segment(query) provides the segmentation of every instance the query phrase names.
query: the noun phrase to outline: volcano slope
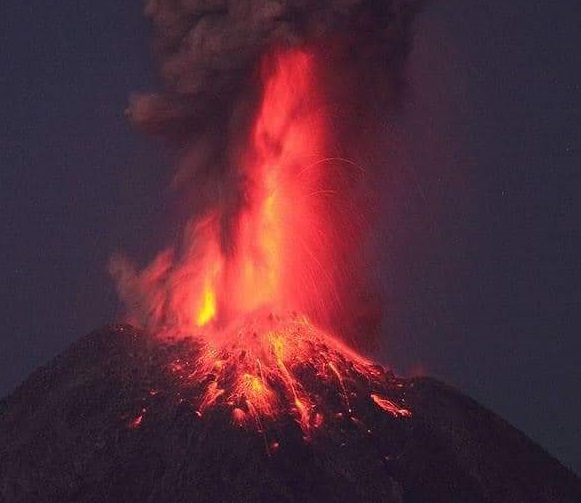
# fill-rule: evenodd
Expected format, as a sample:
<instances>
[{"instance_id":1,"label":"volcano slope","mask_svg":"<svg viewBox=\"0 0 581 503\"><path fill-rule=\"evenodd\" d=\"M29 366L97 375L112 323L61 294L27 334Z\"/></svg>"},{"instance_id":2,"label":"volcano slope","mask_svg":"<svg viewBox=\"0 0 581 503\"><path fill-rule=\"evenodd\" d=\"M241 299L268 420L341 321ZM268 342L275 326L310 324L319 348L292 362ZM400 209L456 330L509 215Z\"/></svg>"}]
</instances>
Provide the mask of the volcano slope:
<instances>
[{"instance_id":1,"label":"volcano slope","mask_svg":"<svg viewBox=\"0 0 581 503\"><path fill-rule=\"evenodd\" d=\"M374 384L353 372L335 384L303 369L312 393L321 398L317 420L308 429L300 425L293 414L284 412L269 420L236 421L236 414L218 399L202 413L195 399L200 393L199 385L184 385L184 373L174 371L177 364L192 360L199 349L192 340L160 340L129 326L115 326L92 332L30 377L0 404L0 501L8 503L187 502L213 503L294 502L418 502L581 502L581 483L573 474L506 422L457 391L437 381L425 378L402 380L376 366ZM368 398L379 391L383 401Z\"/></svg>"}]
</instances>

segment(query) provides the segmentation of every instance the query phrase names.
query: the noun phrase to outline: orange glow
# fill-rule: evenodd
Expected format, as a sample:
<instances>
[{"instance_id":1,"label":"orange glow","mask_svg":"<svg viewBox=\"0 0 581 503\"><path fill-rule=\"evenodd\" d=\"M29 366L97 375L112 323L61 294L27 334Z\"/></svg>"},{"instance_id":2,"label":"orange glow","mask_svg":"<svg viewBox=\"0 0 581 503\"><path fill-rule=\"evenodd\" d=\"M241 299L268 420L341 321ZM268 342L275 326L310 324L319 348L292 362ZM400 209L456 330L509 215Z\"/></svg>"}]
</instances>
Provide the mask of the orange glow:
<instances>
[{"instance_id":1,"label":"orange glow","mask_svg":"<svg viewBox=\"0 0 581 503\"><path fill-rule=\"evenodd\" d=\"M400 407L389 399L380 396L376 394L371 394L372 400L383 410L396 417L407 417L411 416L410 411L404 408Z\"/></svg>"},{"instance_id":2,"label":"orange glow","mask_svg":"<svg viewBox=\"0 0 581 503\"><path fill-rule=\"evenodd\" d=\"M141 274L142 288L147 291L149 324L159 328L169 323L181 333L196 333L198 328L217 322L223 325L244 314L266 307L274 311L295 310L308 314L321 309L327 300L334 299L332 275L324 266L329 260L333 250L331 216L320 210L328 193L324 188L325 169L329 167L325 162L327 118L323 99L317 88L315 57L305 50L296 48L273 53L264 59L260 72L263 83L263 96L248 138L248 146L239 156L236 164L240 179L244 180L241 208L234 212L230 208L218 206L209 210L204 217L186 228L184 239L184 254L177 258L166 252ZM222 225L226 215L230 223L232 244L226 252L222 243Z\"/></svg>"},{"instance_id":3,"label":"orange glow","mask_svg":"<svg viewBox=\"0 0 581 503\"><path fill-rule=\"evenodd\" d=\"M360 378L372 387L380 387L382 376L371 363L321 328L322 314L330 315L337 296L333 259L342 247L341 236L347 222L339 221L330 209L329 198L334 198L334 190L327 183L337 176L326 135L331 125L323 93L319 88L316 57L303 48L286 48L264 57L260 69L262 88L261 100L244 149L236 160L239 180L244 180L240 203L234 208L217 205L186 228L180 254L164 252L136 278L140 307L146 303L146 322L152 330L193 337L201 342L201 351L193 366L180 360L171 364L171 371L188 383L205 383L201 398L195 405L201 417L212 407L227 407L236 426L254 425L262 431L264 422L289 413L308 437L310 431L324 424L326 413L353 418L351 401L356 395L350 384ZM313 379L337 389L339 410L330 410L311 383ZM365 400L373 400L382 410L404 416L403 409L377 395L366 395ZM223 224L228 220L226 246Z\"/></svg>"},{"instance_id":4,"label":"orange glow","mask_svg":"<svg viewBox=\"0 0 581 503\"><path fill-rule=\"evenodd\" d=\"M364 380L373 389L380 389L385 384L384 376L372 362L358 355L339 341L310 323L305 317L292 314L279 317L264 311L256 311L220 329L223 344L209 343L202 347L199 358L190 366L171 365L171 370L178 375L186 375L190 383L199 383L211 379L204 389L197 406L201 416L211 407L225 406L231 409L233 425L242 426L254 425L262 432L264 422L273 419L282 414L291 414L306 435L323 424L329 407L313 389L317 382L325 383L335 389L342 398L343 405L335 412L337 417L348 417L358 425L350 401L350 396L357 397L355 389L349 389L350 382ZM373 393L366 398L375 402L383 410L396 417L407 417L410 412L387 399ZM305 368L312 377L307 379Z\"/></svg>"},{"instance_id":5,"label":"orange glow","mask_svg":"<svg viewBox=\"0 0 581 503\"><path fill-rule=\"evenodd\" d=\"M336 196L331 186L339 171L328 155L329 147L326 132L331 128L323 92L319 88L316 56L302 48L288 48L266 55L260 66L262 96L252 125L247 133L246 146L234 156L236 179L240 180L239 199L234 205L218 204L208 209L203 217L193 219L185 230L179 250L161 253L141 274L135 274L122 265L119 280L122 292L134 302L149 328L158 331L169 327L182 334L197 334L202 327L206 338L221 341L219 326L223 327L237 318L264 307L274 312L297 311L317 320L330 317L330 306L337 302L336 283L334 279L333 258L342 246L341 233L347 222L334 222L329 200Z\"/></svg>"},{"instance_id":6,"label":"orange glow","mask_svg":"<svg viewBox=\"0 0 581 503\"><path fill-rule=\"evenodd\" d=\"M211 285L207 284L204 291L203 298L203 302L202 306L199 310L196 317L196 325L199 327L203 326L213 319L216 314L216 304L215 293Z\"/></svg>"}]
</instances>

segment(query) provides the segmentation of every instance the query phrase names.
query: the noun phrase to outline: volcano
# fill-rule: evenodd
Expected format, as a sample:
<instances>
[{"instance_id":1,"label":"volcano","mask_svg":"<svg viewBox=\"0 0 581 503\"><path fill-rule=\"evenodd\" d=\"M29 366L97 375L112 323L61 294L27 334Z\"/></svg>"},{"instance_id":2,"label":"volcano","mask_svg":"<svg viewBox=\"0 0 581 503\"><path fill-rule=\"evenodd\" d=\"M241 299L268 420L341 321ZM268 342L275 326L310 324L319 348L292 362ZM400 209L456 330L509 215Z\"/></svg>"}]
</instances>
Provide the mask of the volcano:
<instances>
[{"instance_id":1,"label":"volcano","mask_svg":"<svg viewBox=\"0 0 581 503\"><path fill-rule=\"evenodd\" d=\"M198 365L204 349L196 339L154 337L129 325L115 325L90 333L34 374L0 404L0 501L9 503L186 502L573 502L581 501L581 483L571 472L505 421L447 385L428 378L400 379L389 371L348 354L320 339L321 334L309 334L304 344L311 348L307 360L288 366L288 372L299 379L301 390L310 400L307 423L296 407L291 390L275 376L265 377L275 409L252 416L251 402L262 392L253 381L237 395L227 384L228 377L208 374L205 380L191 380L191 361ZM232 348L228 352L241 366L245 357ZM205 391L221 389L211 403ZM281 323L271 318L264 323Z\"/></svg>"},{"instance_id":2,"label":"volcano","mask_svg":"<svg viewBox=\"0 0 581 503\"><path fill-rule=\"evenodd\" d=\"M91 333L36 373L2 403L0 423L0 501L12 503L159 502L163 503L346 502L579 502L581 495L579 480L511 426L453 389L430 379L403 380L352 349L372 347L381 329L382 301L371 258L380 244L378 197L383 196L379 173L390 168L386 111L396 110L402 65L409 46L411 20L420 3L414 0L309 2L150 0L146 10L154 22L163 89L160 93L136 96L127 113L134 124L172 140L181 158L173 183L186 211L171 243L142 268L118 253L109 267L126 310L125 323Z\"/></svg>"}]
</instances>

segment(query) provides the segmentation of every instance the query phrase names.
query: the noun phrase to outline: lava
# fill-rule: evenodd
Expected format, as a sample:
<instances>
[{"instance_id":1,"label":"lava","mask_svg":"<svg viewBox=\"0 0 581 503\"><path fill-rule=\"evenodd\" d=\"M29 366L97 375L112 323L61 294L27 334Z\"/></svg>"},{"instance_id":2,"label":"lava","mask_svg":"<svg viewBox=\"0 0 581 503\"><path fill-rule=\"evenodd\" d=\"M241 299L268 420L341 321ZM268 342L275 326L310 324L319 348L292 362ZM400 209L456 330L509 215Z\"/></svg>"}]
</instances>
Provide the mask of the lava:
<instances>
[{"instance_id":1,"label":"lava","mask_svg":"<svg viewBox=\"0 0 581 503\"><path fill-rule=\"evenodd\" d=\"M170 370L181 380L182 387L193 389L194 403L201 417L212 408L221 407L230 411L235 425L254 425L263 430L263 423L284 415L290 415L306 434L322 425L325 415L341 413L356 420L352 400L373 400L379 408L395 417L407 417L410 412L381 394L391 387L397 388L395 379L369 360L359 355L335 338L311 324L306 317L291 313L282 317L258 311L234 321L231 325L220 330L222 340L220 344L208 341L201 335L196 338L202 345L194 358L173 362ZM333 405L329 404L326 389L334 390Z\"/></svg>"},{"instance_id":2,"label":"lava","mask_svg":"<svg viewBox=\"0 0 581 503\"><path fill-rule=\"evenodd\" d=\"M317 55L302 47L278 49L264 57L258 71L262 87L262 97L244 147L236 159L237 176L244 187L234 208L218 204L186 227L180 252L166 250L143 272L130 276L133 295L147 327L156 333L191 337L201 344L195 356L174 361L170 369L187 389L196 390L190 398L201 418L211 410L226 408L236 426L252 425L263 431L265 424L284 415L292 417L306 436L325 422L329 414L349 417L357 424L353 402L362 399L374 402L378 409L395 417L405 417L409 411L382 395L390 386L389 376L332 335L323 322L341 307L338 303L336 258L350 247L345 237L349 222L339 218L334 210L345 198L337 189L341 185L342 169L358 169L353 163L336 161L331 157L331 114L320 84Z\"/></svg>"}]
</instances>

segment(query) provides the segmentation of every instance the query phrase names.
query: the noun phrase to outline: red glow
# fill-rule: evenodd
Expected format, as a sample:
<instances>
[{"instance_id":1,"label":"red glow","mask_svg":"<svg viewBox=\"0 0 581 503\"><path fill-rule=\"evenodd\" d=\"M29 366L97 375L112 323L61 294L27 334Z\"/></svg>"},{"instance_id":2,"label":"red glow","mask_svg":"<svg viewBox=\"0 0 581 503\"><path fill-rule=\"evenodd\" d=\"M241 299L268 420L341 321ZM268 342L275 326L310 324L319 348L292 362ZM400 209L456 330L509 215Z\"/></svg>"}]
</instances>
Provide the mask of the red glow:
<instances>
[{"instance_id":1,"label":"red glow","mask_svg":"<svg viewBox=\"0 0 581 503\"><path fill-rule=\"evenodd\" d=\"M395 416L408 417L410 416L410 412L406 409L400 407L389 399L380 396L376 394L371 394L372 400L383 410Z\"/></svg>"},{"instance_id":2,"label":"red glow","mask_svg":"<svg viewBox=\"0 0 581 503\"><path fill-rule=\"evenodd\" d=\"M324 101L318 90L315 57L302 49L287 49L266 57L261 66L263 96L245 148L237 160L238 179L243 180L242 200L238 209L217 205L209 210L204 217L193 221L185 230L181 254L169 251L163 253L139 275L129 273L132 290L138 290L139 310L145 311L146 324L157 330L171 326L182 334L197 333L204 326L204 337L222 339L219 331L208 327L226 325L240 316L265 307L274 312L296 311L320 318L336 301L333 257L343 245L338 235L347 222L333 222L328 206L330 200L336 196L328 184L332 161L325 156L327 149L325 133L329 127ZM231 234L227 248L222 243L223 222L227 217ZM128 282L126 277L120 277L120 283Z\"/></svg>"},{"instance_id":3,"label":"red glow","mask_svg":"<svg viewBox=\"0 0 581 503\"><path fill-rule=\"evenodd\" d=\"M232 421L237 426L254 425L261 431L263 422L283 413L291 413L305 433L324 424L325 418L320 401L301 377L306 367L316 372L317 378L337 386L342 412L352 415L350 380L359 375L372 384L381 380L372 364L317 326L322 313L330 316L337 303L334 257L344 248L342 235L347 224L332 214L330 200L336 197L337 183L328 183L337 173L328 154L329 116L322 93L318 88L316 57L303 49L295 48L278 51L266 57L261 65L262 99L245 150L237 159L240 180L244 180L242 203L236 210L217 206L186 229L182 255L164 251L145 271L133 278L133 289L138 291L141 308L146 304L147 323L151 329L192 336L204 342L197 362L174 361L171 370L185 380L200 382L210 379L196 408L200 415L217 406L230 408ZM367 396L392 415L405 415L405 410L376 395ZM221 224L227 216L233 232L228 246L223 245Z\"/></svg>"},{"instance_id":4,"label":"red glow","mask_svg":"<svg viewBox=\"0 0 581 503\"><path fill-rule=\"evenodd\" d=\"M128 425L130 428L135 429L139 428L142 424L146 412L146 408L142 408L141 412L130 421Z\"/></svg>"},{"instance_id":5,"label":"red glow","mask_svg":"<svg viewBox=\"0 0 581 503\"><path fill-rule=\"evenodd\" d=\"M318 293L322 299L326 294L319 288L326 282L311 270L324 259L318 236L324 234L325 216L317 212L317 194L321 180L321 165L316 165L324 151L325 113L315 85L314 57L304 51L296 49L275 54L264 61L261 72L264 83L264 94L250 138L250 146L240 161L241 175L246 182L244 204L235 224L235 251L226 259L223 255L213 256L211 268L219 273L209 283L217 290L208 296L221 300L212 318L198 313L198 319L230 319L266 306L275 311L294 309L305 312L313 294Z\"/></svg>"}]
</instances>

